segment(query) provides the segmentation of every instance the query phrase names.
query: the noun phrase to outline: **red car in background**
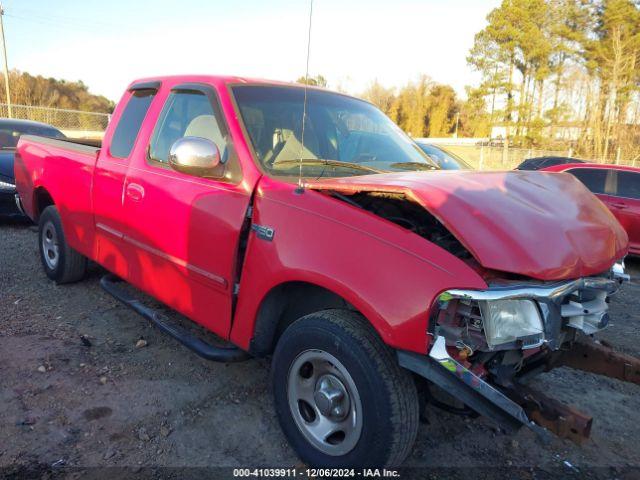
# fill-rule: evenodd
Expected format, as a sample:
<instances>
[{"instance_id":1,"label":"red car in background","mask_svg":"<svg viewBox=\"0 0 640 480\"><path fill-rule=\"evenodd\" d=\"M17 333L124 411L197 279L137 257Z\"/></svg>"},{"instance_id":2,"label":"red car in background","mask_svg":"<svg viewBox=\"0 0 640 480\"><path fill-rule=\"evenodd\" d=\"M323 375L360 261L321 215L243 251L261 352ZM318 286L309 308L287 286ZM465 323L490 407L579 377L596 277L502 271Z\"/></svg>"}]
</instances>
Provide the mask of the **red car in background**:
<instances>
[{"instance_id":1,"label":"red car in background","mask_svg":"<svg viewBox=\"0 0 640 480\"><path fill-rule=\"evenodd\" d=\"M557 165L542 169L543 171L566 172L573 174L609 208L628 233L630 244L630 254L640 255L640 168L625 166L605 164L575 163L571 164Z\"/></svg>"}]
</instances>

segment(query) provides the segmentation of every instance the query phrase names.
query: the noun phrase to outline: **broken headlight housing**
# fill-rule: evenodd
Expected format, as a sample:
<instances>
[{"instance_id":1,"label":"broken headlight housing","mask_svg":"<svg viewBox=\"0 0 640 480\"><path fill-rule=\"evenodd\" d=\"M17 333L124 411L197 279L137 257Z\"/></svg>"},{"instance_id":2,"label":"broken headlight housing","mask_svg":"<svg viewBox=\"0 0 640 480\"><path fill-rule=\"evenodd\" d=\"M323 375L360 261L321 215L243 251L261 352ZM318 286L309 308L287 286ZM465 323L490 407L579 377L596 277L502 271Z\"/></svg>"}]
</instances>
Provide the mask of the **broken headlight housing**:
<instances>
[{"instance_id":1,"label":"broken headlight housing","mask_svg":"<svg viewBox=\"0 0 640 480\"><path fill-rule=\"evenodd\" d=\"M501 345L518 341L522 342L522 348L533 348L541 345L544 339L544 331L543 322L537 307L533 301L522 299L511 299L509 300L495 300L479 302L487 344L492 349Z\"/></svg>"},{"instance_id":2,"label":"broken headlight housing","mask_svg":"<svg viewBox=\"0 0 640 480\"><path fill-rule=\"evenodd\" d=\"M494 283L485 290L471 290L455 289L442 292L438 298L438 312L435 333L445 337L449 345L459 345L471 351L502 350L517 348L525 349L538 347L544 343L552 350L557 350L565 340L579 330L589 335L605 327L608 322L607 297L616 291L625 278L623 272L615 270L610 274L557 282L510 282Z\"/></svg>"}]
</instances>

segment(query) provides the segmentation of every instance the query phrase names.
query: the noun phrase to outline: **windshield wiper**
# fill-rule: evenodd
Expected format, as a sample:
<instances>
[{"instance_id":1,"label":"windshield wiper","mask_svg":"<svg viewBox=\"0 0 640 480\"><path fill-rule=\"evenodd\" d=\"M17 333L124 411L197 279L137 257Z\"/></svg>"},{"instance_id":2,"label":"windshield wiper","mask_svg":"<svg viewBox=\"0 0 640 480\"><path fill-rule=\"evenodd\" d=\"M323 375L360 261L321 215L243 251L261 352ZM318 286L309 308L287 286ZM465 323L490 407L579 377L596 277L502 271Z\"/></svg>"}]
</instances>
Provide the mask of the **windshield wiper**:
<instances>
[{"instance_id":1,"label":"windshield wiper","mask_svg":"<svg viewBox=\"0 0 640 480\"><path fill-rule=\"evenodd\" d=\"M439 169L435 166L427 163L415 162L397 162L399 163L394 163L390 165L391 167L409 170L413 169L416 170L435 170Z\"/></svg>"},{"instance_id":2,"label":"windshield wiper","mask_svg":"<svg viewBox=\"0 0 640 480\"><path fill-rule=\"evenodd\" d=\"M295 166L300 164L314 166L329 166L342 167L350 169L365 171L373 173L388 173L389 171L374 168L356 163L333 160L317 159L291 159L275 162L272 167L273 168L282 165L291 165Z\"/></svg>"}]
</instances>

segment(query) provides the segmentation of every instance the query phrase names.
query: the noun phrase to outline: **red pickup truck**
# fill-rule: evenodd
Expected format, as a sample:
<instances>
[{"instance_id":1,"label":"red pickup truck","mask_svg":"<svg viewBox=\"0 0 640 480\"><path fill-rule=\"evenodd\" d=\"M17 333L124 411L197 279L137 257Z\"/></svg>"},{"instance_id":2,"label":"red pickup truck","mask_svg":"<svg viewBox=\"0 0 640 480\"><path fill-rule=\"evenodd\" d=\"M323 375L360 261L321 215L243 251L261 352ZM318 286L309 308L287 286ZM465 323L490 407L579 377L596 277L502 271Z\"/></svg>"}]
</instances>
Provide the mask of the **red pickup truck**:
<instances>
[{"instance_id":1,"label":"red pickup truck","mask_svg":"<svg viewBox=\"0 0 640 480\"><path fill-rule=\"evenodd\" d=\"M588 436L589 418L564 415L557 403L535 400L520 382L524 377L561 364L640 382L640 366L590 340L590 335L608 325L607 300L625 278L622 261L629 247L626 233L604 205L571 175L525 172L440 171L383 113L365 101L316 88L233 77L180 76L143 79L130 84L115 111L100 148L34 136L22 136L17 150L15 176L23 209L39 226L39 246L45 273L58 284L81 280L90 259L110 271L101 281L105 289L205 358L227 362L272 354L272 380L276 411L287 438L303 460L313 466L399 465L412 449L424 400L452 411L474 411L493 419L507 430L526 426L542 433L549 430L571 436ZM222 347L177 327L117 283L126 281L234 345Z\"/></svg>"}]
</instances>

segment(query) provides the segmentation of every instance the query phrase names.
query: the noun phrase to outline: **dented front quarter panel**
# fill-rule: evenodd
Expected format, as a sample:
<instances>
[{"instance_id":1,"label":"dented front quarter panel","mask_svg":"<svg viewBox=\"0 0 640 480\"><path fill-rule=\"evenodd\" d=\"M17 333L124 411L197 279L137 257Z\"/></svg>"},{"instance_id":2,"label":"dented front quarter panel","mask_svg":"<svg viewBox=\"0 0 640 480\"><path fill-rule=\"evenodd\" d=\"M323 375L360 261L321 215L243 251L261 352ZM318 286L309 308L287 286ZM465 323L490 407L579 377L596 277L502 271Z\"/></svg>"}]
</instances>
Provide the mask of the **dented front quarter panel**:
<instances>
[{"instance_id":1,"label":"dented front quarter panel","mask_svg":"<svg viewBox=\"0 0 640 480\"><path fill-rule=\"evenodd\" d=\"M627 234L606 207L573 176L540 172L513 172L435 171L431 172L413 172L326 179L309 182L307 186L312 189L337 191L346 194L367 191L401 193L420 204L441 221L469 251L484 268L513 273L540 280L557 280L583 277L600 273L610 268L614 261L624 256L629 248Z\"/></svg>"},{"instance_id":2,"label":"dented front quarter panel","mask_svg":"<svg viewBox=\"0 0 640 480\"><path fill-rule=\"evenodd\" d=\"M259 237L255 231L250 235L240 288L240 292L252 292L239 296L231 340L244 348L248 348L259 306L270 290L286 282L308 282L325 288L339 295L360 311L369 321L388 345L424 354L428 348L427 332L430 308L437 297L444 290L455 288L485 289L488 285L472 268L448 252L405 229L364 210L314 190L297 193L294 185L263 176L256 193L252 223L273 229L271 241Z\"/></svg>"}]
</instances>

